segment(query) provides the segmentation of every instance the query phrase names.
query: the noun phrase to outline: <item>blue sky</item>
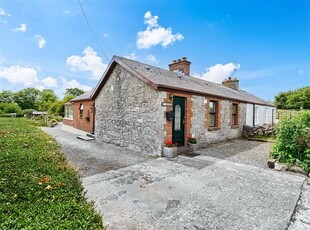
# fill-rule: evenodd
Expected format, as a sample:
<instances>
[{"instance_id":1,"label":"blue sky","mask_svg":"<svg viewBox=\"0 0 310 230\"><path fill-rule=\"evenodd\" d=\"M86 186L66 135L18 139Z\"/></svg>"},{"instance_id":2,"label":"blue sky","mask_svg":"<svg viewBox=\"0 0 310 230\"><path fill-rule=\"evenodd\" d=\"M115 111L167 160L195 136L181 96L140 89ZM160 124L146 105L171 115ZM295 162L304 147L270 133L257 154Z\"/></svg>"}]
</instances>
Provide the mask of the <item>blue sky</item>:
<instances>
[{"instance_id":1,"label":"blue sky","mask_svg":"<svg viewBox=\"0 0 310 230\"><path fill-rule=\"evenodd\" d=\"M191 63L191 75L219 83L228 76L238 77L241 88L266 100L272 100L277 93L310 85L310 0L280 1L271 0L267 1L233 1L209 0L201 1L152 0L154 1L84 0L80 1L96 37L95 39L86 22L78 0L36 0L0 0L0 91L5 90L17 91L26 87L51 88L62 98L65 88L78 87L88 90L95 86L113 55L123 56L167 69L168 65L171 61L186 56Z\"/></svg>"}]
</instances>

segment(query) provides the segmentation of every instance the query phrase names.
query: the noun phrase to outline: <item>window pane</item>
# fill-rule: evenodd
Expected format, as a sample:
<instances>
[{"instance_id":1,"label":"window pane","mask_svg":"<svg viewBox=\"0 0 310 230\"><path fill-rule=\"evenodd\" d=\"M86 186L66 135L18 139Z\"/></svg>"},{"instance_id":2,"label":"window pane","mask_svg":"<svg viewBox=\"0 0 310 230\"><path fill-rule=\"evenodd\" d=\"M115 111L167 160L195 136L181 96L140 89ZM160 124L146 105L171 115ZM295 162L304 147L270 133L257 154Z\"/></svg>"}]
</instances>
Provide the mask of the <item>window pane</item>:
<instances>
[{"instance_id":1,"label":"window pane","mask_svg":"<svg viewBox=\"0 0 310 230\"><path fill-rule=\"evenodd\" d=\"M69 115L68 116L69 118L73 118L73 108L71 106L68 111Z\"/></svg>"},{"instance_id":2,"label":"window pane","mask_svg":"<svg viewBox=\"0 0 310 230\"><path fill-rule=\"evenodd\" d=\"M235 114L237 113L237 106L238 105L234 104L233 105L232 113Z\"/></svg>"},{"instance_id":3,"label":"window pane","mask_svg":"<svg viewBox=\"0 0 310 230\"><path fill-rule=\"evenodd\" d=\"M238 116L234 115L232 117L232 123L233 125L237 125L237 117Z\"/></svg>"},{"instance_id":4,"label":"window pane","mask_svg":"<svg viewBox=\"0 0 310 230\"><path fill-rule=\"evenodd\" d=\"M181 130L181 109L180 105L176 105L175 107L175 111L174 126L174 130Z\"/></svg>"},{"instance_id":5,"label":"window pane","mask_svg":"<svg viewBox=\"0 0 310 230\"><path fill-rule=\"evenodd\" d=\"M216 119L214 118L216 118L215 115L216 114L209 114L209 127L215 127L216 125Z\"/></svg>"},{"instance_id":6,"label":"window pane","mask_svg":"<svg viewBox=\"0 0 310 230\"><path fill-rule=\"evenodd\" d=\"M209 104L209 112L213 113L216 112L216 102L212 101L210 101Z\"/></svg>"},{"instance_id":7,"label":"window pane","mask_svg":"<svg viewBox=\"0 0 310 230\"><path fill-rule=\"evenodd\" d=\"M258 123L258 111L259 113L258 107L255 107L255 125L259 124Z\"/></svg>"}]
</instances>

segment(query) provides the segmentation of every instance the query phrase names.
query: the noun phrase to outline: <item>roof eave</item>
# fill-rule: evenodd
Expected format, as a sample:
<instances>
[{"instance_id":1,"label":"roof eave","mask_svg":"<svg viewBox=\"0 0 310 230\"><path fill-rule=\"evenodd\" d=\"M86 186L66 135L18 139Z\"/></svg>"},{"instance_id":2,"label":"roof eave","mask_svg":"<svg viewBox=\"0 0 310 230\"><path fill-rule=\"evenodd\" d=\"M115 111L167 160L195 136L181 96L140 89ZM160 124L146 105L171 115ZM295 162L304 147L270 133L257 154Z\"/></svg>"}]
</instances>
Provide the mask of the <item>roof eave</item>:
<instances>
[{"instance_id":1,"label":"roof eave","mask_svg":"<svg viewBox=\"0 0 310 230\"><path fill-rule=\"evenodd\" d=\"M158 86L157 84L157 89L163 91L172 91L170 90L184 92L193 94L197 95L206 96L210 96L222 99L227 99L236 101L245 103L249 103L254 104L267 106L276 107L271 105L260 103L255 103L250 101L242 100L230 97L225 97L209 93L204 93L200 91L191 90L177 87L175 87L164 85L159 84Z\"/></svg>"}]
</instances>

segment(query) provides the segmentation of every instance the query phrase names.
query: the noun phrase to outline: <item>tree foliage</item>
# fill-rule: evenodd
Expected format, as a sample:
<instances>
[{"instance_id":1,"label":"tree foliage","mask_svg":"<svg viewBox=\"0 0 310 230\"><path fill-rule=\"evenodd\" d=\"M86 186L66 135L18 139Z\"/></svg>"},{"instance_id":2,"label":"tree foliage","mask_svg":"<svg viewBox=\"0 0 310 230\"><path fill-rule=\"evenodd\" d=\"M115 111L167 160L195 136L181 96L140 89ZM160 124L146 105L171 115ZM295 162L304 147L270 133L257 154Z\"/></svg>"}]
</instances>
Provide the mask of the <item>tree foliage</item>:
<instances>
[{"instance_id":1,"label":"tree foliage","mask_svg":"<svg viewBox=\"0 0 310 230\"><path fill-rule=\"evenodd\" d=\"M71 95L74 97L76 97L85 93L85 91L81 89L77 88L67 88L65 94L66 96Z\"/></svg>"},{"instance_id":2,"label":"tree foliage","mask_svg":"<svg viewBox=\"0 0 310 230\"><path fill-rule=\"evenodd\" d=\"M14 94L14 101L23 109L37 109L38 107L38 105L37 105L40 95L40 90L33 88L25 88L27 89L23 89Z\"/></svg>"},{"instance_id":3,"label":"tree foliage","mask_svg":"<svg viewBox=\"0 0 310 230\"><path fill-rule=\"evenodd\" d=\"M64 116L64 104L74 98L86 92L78 88L70 88L66 89L65 95L62 100L58 100L58 99L55 93L52 89L44 89L43 91L33 88L25 88L15 93L11 91L7 90L0 92L0 114L15 113L28 116L35 110L46 111L50 114L56 116Z\"/></svg>"},{"instance_id":4,"label":"tree foliage","mask_svg":"<svg viewBox=\"0 0 310 230\"><path fill-rule=\"evenodd\" d=\"M0 92L0 103L10 103L14 102L14 93L8 90L3 90L5 91Z\"/></svg>"},{"instance_id":5,"label":"tree foliage","mask_svg":"<svg viewBox=\"0 0 310 230\"><path fill-rule=\"evenodd\" d=\"M275 96L275 105L276 105L278 109L310 109L310 86L308 86L292 91L284 92L280 92L279 94Z\"/></svg>"},{"instance_id":6,"label":"tree foliage","mask_svg":"<svg viewBox=\"0 0 310 230\"><path fill-rule=\"evenodd\" d=\"M48 111L50 107L53 103L57 101L57 97L53 90L49 89L44 89L40 94L40 96L38 102L38 109L42 111Z\"/></svg>"}]
</instances>

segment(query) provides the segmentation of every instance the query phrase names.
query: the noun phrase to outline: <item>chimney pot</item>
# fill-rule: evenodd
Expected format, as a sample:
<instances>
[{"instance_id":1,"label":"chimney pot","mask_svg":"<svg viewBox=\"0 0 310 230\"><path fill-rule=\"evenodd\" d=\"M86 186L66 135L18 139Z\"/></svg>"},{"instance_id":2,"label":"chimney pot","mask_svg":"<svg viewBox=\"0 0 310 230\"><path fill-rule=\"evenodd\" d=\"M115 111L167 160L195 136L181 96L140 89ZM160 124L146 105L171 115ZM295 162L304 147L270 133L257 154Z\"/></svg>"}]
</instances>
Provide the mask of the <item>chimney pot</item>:
<instances>
[{"instance_id":1,"label":"chimney pot","mask_svg":"<svg viewBox=\"0 0 310 230\"><path fill-rule=\"evenodd\" d=\"M235 76L232 80L232 77L228 77L228 79L226 79L222 82L222 86L223 85L230 88L235 90L239 90L239 81Z\"/></svg>"},{"instance_id":2,"label":"chimney pot","mask_svg":"<svg viewBox=\"0 0 310 230\"><path fill-rule=\"evenodd\" d=\"M187 61L187 59L186 57L182 57L182 59L172 60L174 61L170 64L169 65L169 70L172 71L180 71L185 75L190 76L190 66L191 62Z\"/></svg>"}]
</instances>

